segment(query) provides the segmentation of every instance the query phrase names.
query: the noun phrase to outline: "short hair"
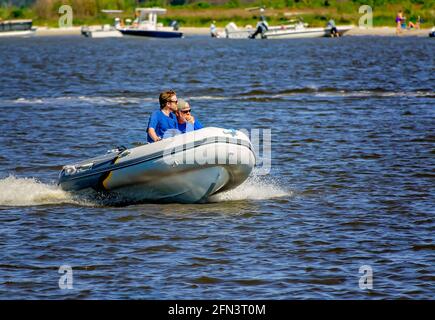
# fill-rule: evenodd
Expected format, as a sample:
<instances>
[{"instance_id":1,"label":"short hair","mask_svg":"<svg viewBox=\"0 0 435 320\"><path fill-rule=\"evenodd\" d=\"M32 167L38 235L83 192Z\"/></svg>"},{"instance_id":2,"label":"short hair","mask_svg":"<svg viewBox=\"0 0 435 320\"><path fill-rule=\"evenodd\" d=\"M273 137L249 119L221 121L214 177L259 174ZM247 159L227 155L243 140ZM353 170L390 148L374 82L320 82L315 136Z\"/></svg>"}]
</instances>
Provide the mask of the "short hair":
<instances>
[{"instance_id":1,"label":"short hair","mask_svg":"<svg viewBox=\"0 0 435 320\"><path fill-rule=\"evenodd\" d=\"M178 98L177 111L181 111L182 109L186 108L187 104L188 105L190 106L189 102L181 98Z\"/></svg>"},{"instance_id":2,"label":"short hair","mask_svg":"<svg viewBox=\"0 0 435 320\"><path fill-rule=\"evenodd\" d=\"M160 109L163 109L166 105L166 103L170 100L172 96L176 95L176 92L173 90L170 90L162 92L159 96Z\"/></svg>"}]
</instances>

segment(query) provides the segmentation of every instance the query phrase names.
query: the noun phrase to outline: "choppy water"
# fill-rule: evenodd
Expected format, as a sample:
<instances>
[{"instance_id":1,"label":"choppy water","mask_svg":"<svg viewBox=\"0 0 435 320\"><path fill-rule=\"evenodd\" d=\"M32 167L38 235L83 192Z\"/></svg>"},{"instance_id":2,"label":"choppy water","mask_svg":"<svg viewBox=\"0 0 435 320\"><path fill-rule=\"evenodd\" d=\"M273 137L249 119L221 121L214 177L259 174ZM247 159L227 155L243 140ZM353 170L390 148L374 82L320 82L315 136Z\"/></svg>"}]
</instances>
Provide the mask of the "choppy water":
<instances>
[{"instance_id":1,"label":"choppy water","mask_svg":"<svg viewBox=\"0 0 435 320\"><path fill-rule=\"evenodd\" d=\"M411 298L433 299L435 295L434 190L435 167L434 60L435 42L428 38L372 38L368 37L287 41L230 41L202 38L156 41L140 39L87 39L76 37L5 39L0 40L0 147L0 298L75 298L214 299ZM174 88L180 97L191 99L194 113L205 125L250 129L255 128L272 129L272 169L268 176L255 174L239 188L200 205L148 204L120 207L66 193L56 188L56 178L62 165L103 153L114 146L144 140L148 114L156 108L159 91ZM61 290L58 285L60 265L70 265L73 270L73 290ZM361 290L359 268L365 264L373 269L373 290Z\"/></svg>"}]
</instances>

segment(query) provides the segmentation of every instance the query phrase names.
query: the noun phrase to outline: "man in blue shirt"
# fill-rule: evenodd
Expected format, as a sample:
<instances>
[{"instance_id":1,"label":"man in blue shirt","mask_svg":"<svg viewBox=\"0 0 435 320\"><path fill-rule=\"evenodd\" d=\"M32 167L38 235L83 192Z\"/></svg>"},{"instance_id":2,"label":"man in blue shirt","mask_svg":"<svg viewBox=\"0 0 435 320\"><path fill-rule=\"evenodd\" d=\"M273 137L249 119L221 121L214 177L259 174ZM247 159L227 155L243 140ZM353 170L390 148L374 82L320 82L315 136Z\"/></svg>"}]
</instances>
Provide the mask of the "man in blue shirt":
<instances>
[{"instance_id":1,"label":"man in blue shirt","mask_svg":"<svg viewBox=\"0 0 435 320\"><path fill-rule=\"evenodd\" d=\"M176 112L176 114L178 125L178 130L183 133L184 133L196 130L203 128L203 126L200 122L199 120L195 119L193 115L191 115L191 110L190 106L188 102L182 99L180 99L178 103L178 108Z\"/></svg>"},{"instance_id":2,"label":"man in blue shirt","mask_svg":"<svg viewBox=\"0 0 435 320\"><path fill-rule=\"evenodd\" d=\"M178 129L176 117L173 112L177 111L177 97L175 91L171 90L160 93L159 97L160 109L153 112L150 117L147 128L147 141L151 143L156 142L165 138L165 134L168 130L173 129Z\"/></svg>"}]
</instances>

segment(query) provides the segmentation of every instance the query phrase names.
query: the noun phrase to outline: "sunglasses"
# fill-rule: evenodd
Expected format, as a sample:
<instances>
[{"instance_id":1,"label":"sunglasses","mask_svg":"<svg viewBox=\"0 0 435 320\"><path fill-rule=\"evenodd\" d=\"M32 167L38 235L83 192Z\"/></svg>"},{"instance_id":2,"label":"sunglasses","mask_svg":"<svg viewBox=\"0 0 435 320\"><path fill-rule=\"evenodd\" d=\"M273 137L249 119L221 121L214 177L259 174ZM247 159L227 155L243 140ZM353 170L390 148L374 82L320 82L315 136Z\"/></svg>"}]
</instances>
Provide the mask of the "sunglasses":
<instances>
[{"instance_id":1,"label":"sunglasses","mask_svg":"<svg viewBox=\"0 0 435 320\"><path fill-rule=\"evenodd\" d=\"M172 103L174 103L178 104L178 100L170 100L166 102Z\"/></svg>"},{"instance_id":2,"label":"sunglasses","mask_svg":"<svg viewBox=\"0 0 435 320\"><path fill-rule=\"evenodd\" d=\"M187 110L181 110L182 113L186 114L191 112L191 109Z\"/></svg>"}]
</instances>

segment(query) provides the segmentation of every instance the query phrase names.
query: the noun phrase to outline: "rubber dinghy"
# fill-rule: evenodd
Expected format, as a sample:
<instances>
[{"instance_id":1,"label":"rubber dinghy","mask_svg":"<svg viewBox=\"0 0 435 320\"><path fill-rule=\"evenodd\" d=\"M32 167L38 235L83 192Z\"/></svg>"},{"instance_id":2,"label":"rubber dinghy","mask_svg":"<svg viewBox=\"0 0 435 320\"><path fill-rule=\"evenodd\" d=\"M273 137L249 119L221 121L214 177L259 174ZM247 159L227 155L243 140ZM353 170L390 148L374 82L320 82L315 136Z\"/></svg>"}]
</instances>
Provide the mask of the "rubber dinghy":
<instances>
[{"instance_id":1,"label":"rubber dinghy","mask_svg":"<svg viewBox=\"0 0 435 320\"><path fill-rule=\"evenodd\" d=\"M60 173L59 184L64 191L79 191L89 189L117 194L130 203L145 202L171 202L192 203L203 202L211 195L235 188L246 180L255 165L255 155L250 141L246 134L240 131L209 127L184 134L180 134L154 143L123 150L116 149L103 156L90 159L76 164L64 166Z\"/></svg>"}]
</instances>

